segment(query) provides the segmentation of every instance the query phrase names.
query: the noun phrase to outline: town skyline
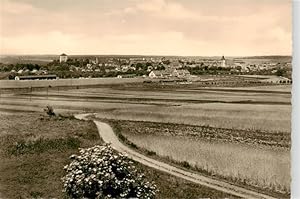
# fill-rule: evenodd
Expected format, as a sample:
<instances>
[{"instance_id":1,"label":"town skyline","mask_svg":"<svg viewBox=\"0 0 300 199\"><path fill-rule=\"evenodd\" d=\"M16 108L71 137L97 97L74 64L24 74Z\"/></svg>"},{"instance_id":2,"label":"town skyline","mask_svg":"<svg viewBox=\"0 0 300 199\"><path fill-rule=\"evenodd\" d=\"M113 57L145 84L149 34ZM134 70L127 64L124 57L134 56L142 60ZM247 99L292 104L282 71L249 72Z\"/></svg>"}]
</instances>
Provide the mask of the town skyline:
<instances>
[{"instance_id":1,"label":"town skyline","mask_svg":"<svg viewBox=\"0 0 300 199\"><path fill-rule=\"evenodd\" d=\"M129 56L136 57L134 56L141 57L166 57L204 57L202 58L211 57L219 57L221 58L223 56L231 58L238 57L291 57L293 56L291 52L291 54L275 54L251 55L228 55L224 54L216 55L176 55L168 54L170 55L164 54L107 54L99 54L95 53L83 54L72 54L63 52L61 53L45 53L38 54L34 53L30 54L23 53L25 54L18 53L12 54L14 53L8 54L1 54L0 52L0 56L58 56L63 53L68 55L69 56L110 56L114 57L121 56L126 56L131 57Z\"/></svg>"},{"instance_id":2,"label":"town skyline","mask_svg":"<svg viewBox=\"0 0 300 199\"><path fill-rule=\"evenodd\" d=\"M234 0L220 1L145 0L109 1L105 0L84 2L80 0L71 1L67 0L62 1L10 0L1 0L1 7L0 30L1 40L0 54L33 55L44 55L65 53L71 55L123 55L162 56L260 56L286 55L290 57L292 53L291 14L291 1L272 0L256 1L244 0L240 1Z\"/></svg>"}]
</instances>

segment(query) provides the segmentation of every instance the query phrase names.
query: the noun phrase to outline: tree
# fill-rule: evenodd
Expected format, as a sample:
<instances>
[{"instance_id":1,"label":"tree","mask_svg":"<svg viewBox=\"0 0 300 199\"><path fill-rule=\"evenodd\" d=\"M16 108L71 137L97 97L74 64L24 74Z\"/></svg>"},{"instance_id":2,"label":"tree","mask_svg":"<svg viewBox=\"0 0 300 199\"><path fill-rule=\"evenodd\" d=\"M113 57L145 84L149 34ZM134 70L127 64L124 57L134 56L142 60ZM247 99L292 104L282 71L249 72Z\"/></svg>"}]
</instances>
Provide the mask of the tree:
<instances>
[{"instance_id":1,"label":"tree","mask_svg":"<svg viewBox=\"0 0 300 199\"><path fill-rule=\"evenodd\" d=\"M141 63L137 63L136 66L137 71L139 69L144 69L144 65Z\"/></svg>"},{"instance_id":2,"label":"tree","mask_svg":"<svg viewBox=\"0 0 300 199\"><path fill-rule=\"evenodd\" d=\"M162 64L169 65L171 63L170 60L161 61L164 63Z\"/></svg>"},{"instance_id":3,"label":"tree","mask_svg":"<svg viewBox=\"0 0 300 199\"><path fill-rule=\"evenodd\" d=\"M80 155L71 155L72 162L64 168L67 172L66 176L63 177L64 185L64 189L71 198L154 198L155 194L157 190L154 184L147 181L146 180L143 174L139 173L135 168L132 161L124 154L116 152L109 144L102 146L95 146L91 148L84 149L80 149Z\"/></svg>"},{"instance_id":4,"label":"tree","mask_svg":"<svg viewBox=\"0 0 300 199\"><path fill-rule=\"evenodd\" d=\"M286 70L282 68L278 68L280 69L277 69L276 74L278 76L285 76L286 72Z\"/></svg>"}]
</instances>

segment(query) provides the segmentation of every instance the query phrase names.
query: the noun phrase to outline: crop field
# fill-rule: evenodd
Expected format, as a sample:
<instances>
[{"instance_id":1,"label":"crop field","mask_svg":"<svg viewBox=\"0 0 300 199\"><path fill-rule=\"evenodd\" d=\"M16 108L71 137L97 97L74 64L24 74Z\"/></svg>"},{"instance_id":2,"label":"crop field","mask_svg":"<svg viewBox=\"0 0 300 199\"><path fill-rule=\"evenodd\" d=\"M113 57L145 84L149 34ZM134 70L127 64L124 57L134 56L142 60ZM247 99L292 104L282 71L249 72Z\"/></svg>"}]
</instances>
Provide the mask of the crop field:
<instances>
[{"instance_id":1,"label":"crop field","mask_svg":"<svg viewBox=\"0 0 300 199\"><path fill-rule=\"evenodd\" d=\"M274 86L274 91L270 88L255 90L256 88L252 90L240 88L230 89L196 88L190 89L150 89L137 87L133 86L129 87L114 86L84 89L59 90L59 88L43 89L45 90L37 89L30 92L23 92L16 94L4 94L0 95L0 109L21 109L38 111L47 104L51 105L57 110L77 112L82 110L92 112L97 112L97 116L101 118L117 119L122 120L147 121L196 125L206 125L221 128L249 129L258 130L265 130L274 132L279 131L290 132L291 104L290 100L291 96L289 85L279 91Z\"/></svg>"},{"instance_id":2,"label":"crop field","mask_svg":"<svg viewBox=\"0 0 300 199\"><path fill-rule=\"evenodd\" d=\"M101 85L97 87L68 89L56 87L23 89L14 92L0 91L0 110L13 111L41 112L46 105L50 105L58 112L93 112L97 118L117 121L121 128L121 133L137 146L154 152L159 156L166 157L175 161L185 161L192 167L199 171L215 177L223 179L239 184L243 184L288 196L290 188L290 144L291 122L291 85L251 87L223 87L199 87L195 85L152 85L140 83L132 83L117 85Z\"/></svg>"},{"instance_id":3,"label":"crop field","mask_svg":"<svg viewBox=\"0 0 300 199\"><path fill-rule=\"evenodd\" d=\"M284 133L270 134L266 132L256 132L227 129L222 129L182 125L166 124L158 124L147 122L141 122L135 123L127 121L117 122L113 121L113 126L117 125L122 135L139 148L145 149L167 159L171 159L177 162L186 162L198 171L202 172L225 179L231 182L236 182L271 191L285 194L289 193L290 179L290 157L289 153L290 143L290 136Z\"/></svg>"}]
</instances>

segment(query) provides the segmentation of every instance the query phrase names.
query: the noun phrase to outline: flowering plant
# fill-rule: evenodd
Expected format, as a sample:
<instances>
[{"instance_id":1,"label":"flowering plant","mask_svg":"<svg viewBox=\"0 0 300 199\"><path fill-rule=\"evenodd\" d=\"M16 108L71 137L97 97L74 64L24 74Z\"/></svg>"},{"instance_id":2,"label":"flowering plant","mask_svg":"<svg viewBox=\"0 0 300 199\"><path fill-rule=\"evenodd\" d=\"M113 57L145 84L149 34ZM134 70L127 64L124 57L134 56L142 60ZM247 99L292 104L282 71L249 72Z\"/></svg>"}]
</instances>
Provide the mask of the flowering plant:
<instances>
[{"instance_id":1,"label":"flowering plant","mask_svg":"<svg viewBox=\"0 0 300 199\"><path fill-rule=\"evenodd\" d=\"M80 149L80 155L71 155L72 162L64 167L67 173L62 179L64 183L64 191L72 198L154 198L157 191L156 185L152 182L148 182L143 174L139 173L133 164L133 163L126 155L117 152L108 144L101 146L95 146L91 148L84 149Z\"/></svg>"}]
</instances>

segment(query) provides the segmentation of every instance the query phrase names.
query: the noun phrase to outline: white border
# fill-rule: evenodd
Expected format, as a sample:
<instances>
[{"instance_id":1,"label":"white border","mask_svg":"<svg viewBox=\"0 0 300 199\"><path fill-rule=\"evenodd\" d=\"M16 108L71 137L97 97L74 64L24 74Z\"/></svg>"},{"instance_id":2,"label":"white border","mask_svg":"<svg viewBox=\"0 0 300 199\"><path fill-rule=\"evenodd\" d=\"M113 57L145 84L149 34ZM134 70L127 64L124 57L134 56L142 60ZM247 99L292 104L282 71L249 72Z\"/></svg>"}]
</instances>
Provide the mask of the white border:
<instances>
[{"instance_id":1,"label":"white border","mask_svg":"<svg viewBox=\"0 0 300 199\"><path fill-rule=\"evenodd\" d=\"M299 76L300 77L300 49L300 26L299 28L300 23L299 18L300 20L300 0L293 0L293 30L293 64L292 62L293 69L292 73L293 73L292 97L292 138L291 136L292 142L292 166L291 173L292 177L291 198L300 198L300 154L299 155L300 149L300 126L298 122L300 122L300 98L299 94L300 84Z\"/></svg>"}]
</instances>

